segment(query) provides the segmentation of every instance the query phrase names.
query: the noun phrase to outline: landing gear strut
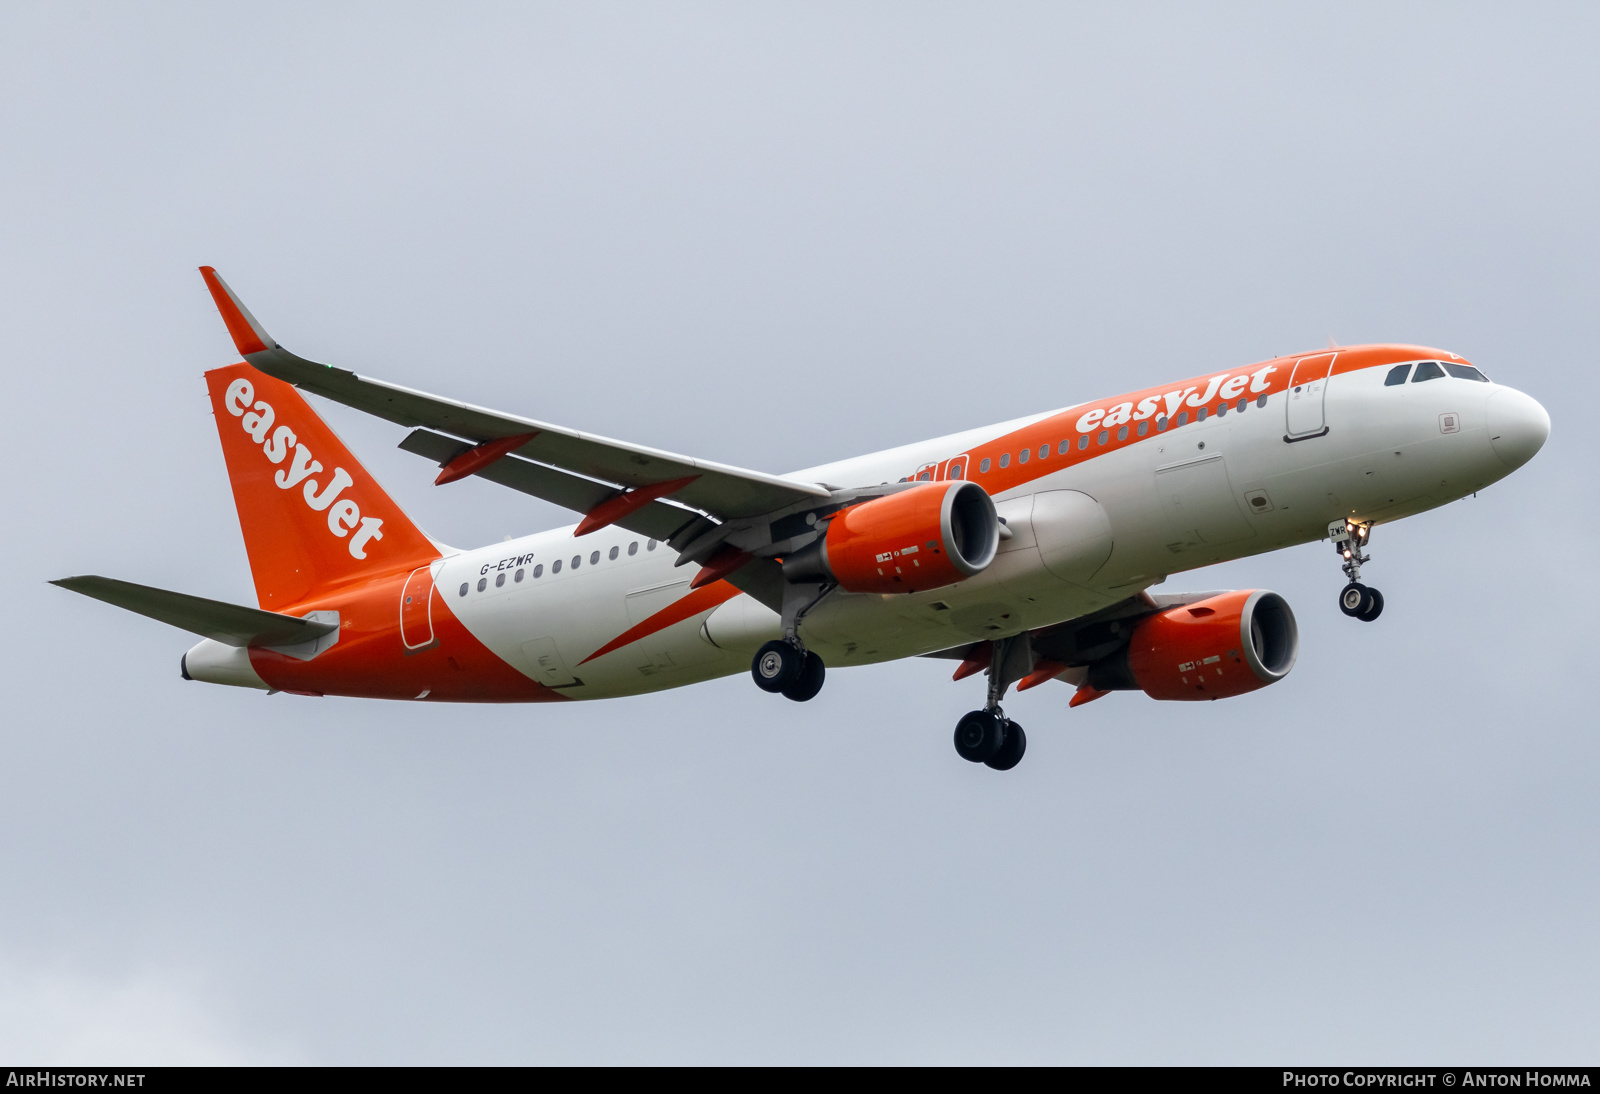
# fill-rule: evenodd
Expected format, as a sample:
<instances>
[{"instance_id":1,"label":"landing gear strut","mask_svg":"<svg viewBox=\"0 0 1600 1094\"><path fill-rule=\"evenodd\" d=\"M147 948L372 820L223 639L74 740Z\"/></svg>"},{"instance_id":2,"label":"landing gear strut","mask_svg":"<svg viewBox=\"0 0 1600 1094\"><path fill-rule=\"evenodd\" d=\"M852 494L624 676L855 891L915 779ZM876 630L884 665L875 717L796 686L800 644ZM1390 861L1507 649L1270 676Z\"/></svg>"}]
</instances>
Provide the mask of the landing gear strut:
<instances>
[{"instance_id":1,"label":"landing gear strut","mask_svg":"<svg viewBox=\"0 0 1600 1094\"><path fill-rule=\"evenodd\" d=\"M1007 670L1015 670L1017 664L1032 665L1026 634L1012 638L997 640L993 644L989 673L987 701L984 709L970 712L961 718L955 730L954 741L957 754L969 762L982 763L995 770L1009 770L1019 763L1026 751L1026 735L1021 726L1004 715L999 703L1012 679Z\"/></svg>"},{"instance_id":2,"label":"landing gear strut","mask_svg":"<svg viewBox=\"0 0 1600 1094\"><path fill-rule=\"evenodd\" d=\"M1381 592L1360 583L1361 565L1370 561L1370 556L1362 553L1371 532L1371 524L1342 519L1329 524L1328 533L1343 561L1341 566L1349 582L1339 595L1340 610L1348 616L1368 622L1376 620L1383 610L1384 600Z\"/></svg>"}]
</instances>

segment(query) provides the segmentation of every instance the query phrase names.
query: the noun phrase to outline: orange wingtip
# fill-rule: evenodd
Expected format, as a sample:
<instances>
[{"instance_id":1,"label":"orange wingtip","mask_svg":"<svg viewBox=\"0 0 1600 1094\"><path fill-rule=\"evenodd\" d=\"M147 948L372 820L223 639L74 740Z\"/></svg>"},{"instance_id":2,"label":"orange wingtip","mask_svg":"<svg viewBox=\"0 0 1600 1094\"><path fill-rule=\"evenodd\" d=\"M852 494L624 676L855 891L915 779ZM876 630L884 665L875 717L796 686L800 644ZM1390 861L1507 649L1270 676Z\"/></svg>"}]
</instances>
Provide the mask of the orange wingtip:
<instances>
[{"instance_id":1,"label":"orange wingtip","mask_svg":"<svg viewBox=\"0 0 1600 1094\"><path fill-rule=\"evenodd\" d=\"M200 271L237 349L240 354L247 356L270 348L273 344L270 338L211 266L201 266Z\"/></svg>"}]
</instances>

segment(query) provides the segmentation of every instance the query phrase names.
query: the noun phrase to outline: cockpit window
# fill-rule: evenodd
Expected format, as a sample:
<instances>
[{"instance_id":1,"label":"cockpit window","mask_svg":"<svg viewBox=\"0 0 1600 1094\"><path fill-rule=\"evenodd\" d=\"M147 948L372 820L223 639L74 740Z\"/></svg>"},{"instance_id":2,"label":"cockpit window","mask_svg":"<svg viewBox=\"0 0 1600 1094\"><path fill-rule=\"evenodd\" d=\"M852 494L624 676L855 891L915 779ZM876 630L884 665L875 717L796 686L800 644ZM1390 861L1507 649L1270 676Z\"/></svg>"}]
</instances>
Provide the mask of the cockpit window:
<instances>
[{"instance_id":1,"label":"cockpit window","mask_svg":"<svg viewBox=\"0 0 1600 1094\"><path fill-rule=\"evenodd\" d=\"M1483 382L1489 382L1488 378L1480 371L1473 366L1446 362L1443 367L1452 377Z\"/></svg>"},{"instance_id":2,"label":"cockpit window","mask_svg":"<svg viewBox=\"0 0 1600 1094\"><path fill-rule=\"evenodd\" d=\"M1385 380L1385 386L1394 386L1404 384L1411 367L1409 363L1396 366L1389 371Z\"/></svg>"},{"instance_id":3,"label":"cockpit window","mask_svg":"<svg viewBox=\"0 0 1600 1094\"><path fill-rule=\"evenodd\" d=\"M1432 361L1425 361L1418 364L1412 382L1418 383L1437 378L1442 378L1445 374L1439 363Z\"/></svg>"}]
</instances>

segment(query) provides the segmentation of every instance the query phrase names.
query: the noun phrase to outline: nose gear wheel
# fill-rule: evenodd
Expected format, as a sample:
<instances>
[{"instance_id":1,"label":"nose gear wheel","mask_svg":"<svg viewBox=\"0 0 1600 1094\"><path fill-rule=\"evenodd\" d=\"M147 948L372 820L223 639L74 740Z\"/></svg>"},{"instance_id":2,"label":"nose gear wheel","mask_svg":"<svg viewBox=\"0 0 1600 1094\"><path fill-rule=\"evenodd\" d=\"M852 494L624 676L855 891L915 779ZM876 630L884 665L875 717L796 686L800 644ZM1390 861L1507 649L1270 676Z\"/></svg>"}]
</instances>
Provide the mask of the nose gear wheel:
<instances>
[{"instance_id":1,"label":"nose gear wheel","mask_svg":"<svg viewBox=\"0 0 1600 1094\"><path fill-rule=\"evenodd\" d=\"M1362 553L1371 532L1371 524L1342 519L1329 524L1328 533L1342 560L1341 567L1349 582L1339 594L1339 607L1343 614L1367 622L1375 621L1383 610L1384 599L1380 592L1361 583L1361 565L1371 560L1369 555Z\"/></svg>"}]
</instances>

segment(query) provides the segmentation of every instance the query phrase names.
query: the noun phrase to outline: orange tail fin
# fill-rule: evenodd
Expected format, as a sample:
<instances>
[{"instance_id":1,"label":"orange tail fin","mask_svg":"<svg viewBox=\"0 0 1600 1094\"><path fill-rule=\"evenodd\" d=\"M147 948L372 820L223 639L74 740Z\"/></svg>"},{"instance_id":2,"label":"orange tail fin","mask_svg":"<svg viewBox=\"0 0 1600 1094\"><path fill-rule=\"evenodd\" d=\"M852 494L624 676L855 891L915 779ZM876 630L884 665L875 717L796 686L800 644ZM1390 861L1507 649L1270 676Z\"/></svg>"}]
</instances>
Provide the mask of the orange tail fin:
<instances>
[{"instance_id":1,"label":"orange tail fin","mask_svg":"<svg viewBox=\"0 0 1600 1094\"><path fill-rule=\"evenodd\" d=\"M408 518L291 385L268 376L244 362L205 373L260 606L278 612L328 587L426 563L441 552Z\"/></svg>"}]
</instances>

